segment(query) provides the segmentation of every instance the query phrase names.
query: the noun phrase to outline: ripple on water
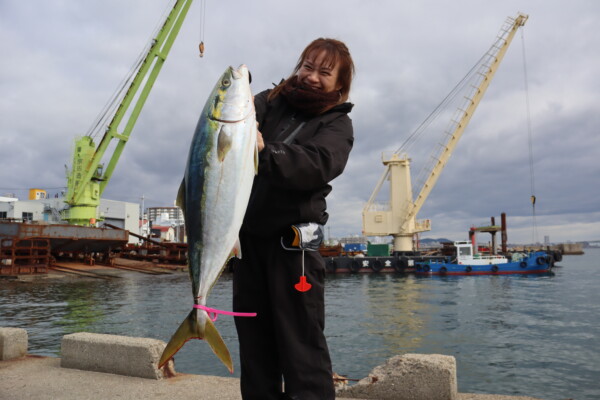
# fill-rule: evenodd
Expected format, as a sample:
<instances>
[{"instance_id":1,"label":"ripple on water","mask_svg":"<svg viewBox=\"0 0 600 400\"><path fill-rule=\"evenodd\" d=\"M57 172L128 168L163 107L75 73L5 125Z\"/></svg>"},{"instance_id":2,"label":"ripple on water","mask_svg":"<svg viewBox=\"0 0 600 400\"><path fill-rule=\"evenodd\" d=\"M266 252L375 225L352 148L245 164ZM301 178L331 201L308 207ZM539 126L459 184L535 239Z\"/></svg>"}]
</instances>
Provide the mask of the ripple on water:
<instances>
[{"instance_id":1,"label":"ripple on water","mask_svg":"<svg viewBox=\"0 0 600 400\"><path fill-rule=\"evenodd\" d=\"M329 276L326 281L326 331L335 371L353 378L361 378L392 356L407 353L435 353L456 356L459 391L533 396L543 398L590 400L600 398L598 379L600 373L600 295L595 278L600 252L578 257L566 257L553 276L420 277L386 274ZM61 335L81 331L156 338L167 341L188 313L192 302L188 273L154 276L131 273L120 279L99 282L45 281L32 283L0 282L0 326L19 327L28 329L31 354L59 355ZM175 357L179 372L231 376L203 341L191 341ZM237 339L233 318L222 316L216 323L234 358L235 377L239 374ZM211 293L210 303L214 308L231 309L231 275L223 275Z\"/></svg>"}]
</instances>

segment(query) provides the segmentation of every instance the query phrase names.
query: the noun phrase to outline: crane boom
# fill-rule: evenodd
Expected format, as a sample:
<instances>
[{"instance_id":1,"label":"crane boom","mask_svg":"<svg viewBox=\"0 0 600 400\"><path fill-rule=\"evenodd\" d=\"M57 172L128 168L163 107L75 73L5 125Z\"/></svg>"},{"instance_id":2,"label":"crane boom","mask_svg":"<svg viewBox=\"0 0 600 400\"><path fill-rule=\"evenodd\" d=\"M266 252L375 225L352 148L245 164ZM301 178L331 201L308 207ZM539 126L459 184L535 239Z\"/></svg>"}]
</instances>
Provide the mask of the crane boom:
<instances>
[{"instance_id":1,"label":"crane boom","mask_svg":"<svg viewBox=\"0 0 600 400\"><path fill-rule=\"evenodd\" d=\"M65 200L69 207L63 211L63 218L71 224L78 225L88 225L91 221L103 219L98 214L97 209L102 195L109 181L152 87L177 36L193 0L177 0L151 44L145 56L137 65L137 72L131 82L122 100L118 106L97 148L91 136L84 136L76 141L71 172L67 170L67 192ZM115 147L105 168L101 162L110 144L116 142ZM118 128L125 121L124 129L119 133Z\"/></svg>"},{"instance_id":2,"label":"crane boom","mask_svg":"<svg viewBox=\"0 0 600 400\"><path fill-rule=\"evenodd\" d=\"M523 26L528 19L527 15L519 13L516 18L508 18L501 30L495 43L485 55L478 71L478 79L470 95L466 97L466 105L463 109L459 109L459 118L453 120L453 128L449 133L449 138L439 154L434 160L434 164L417 197L413 202L412 186L410 176L410 160L406 154L395 153L389 158L382 159L386 169L374 192L363 210L363 234L369 236L392 235L394 239L394 250L400 252L409 252L413 250L413 237L415 233L431 230L430 220L417 221L416 216L430 193L485 93L519 27ZM380 209L375 205L374 200L384 181L388 176L390 183L390 204L384 209Z\"/></svg>"}]
</instances>

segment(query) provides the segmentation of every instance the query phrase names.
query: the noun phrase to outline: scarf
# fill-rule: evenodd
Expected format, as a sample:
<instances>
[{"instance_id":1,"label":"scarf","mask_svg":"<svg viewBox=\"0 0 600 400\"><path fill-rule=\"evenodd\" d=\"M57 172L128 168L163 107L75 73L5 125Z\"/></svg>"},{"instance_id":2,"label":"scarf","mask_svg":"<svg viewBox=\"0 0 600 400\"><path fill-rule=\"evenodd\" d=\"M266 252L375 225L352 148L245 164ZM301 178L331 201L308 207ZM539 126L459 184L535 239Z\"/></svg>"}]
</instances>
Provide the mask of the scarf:
<instances>
[{"instance_id":1,"label":"scarf","mask_svg":"<svg viewBox=\"0 0 600 400\"><path fill-rule=\"evenodd\" d=\"M320 114L335 106L339 103L341 95L339 91L325 92L308 87L297 82L297 75L286 81L281 91L281 93L292 106L305 114L312 116Z\"/></svg>"}]
</instances>

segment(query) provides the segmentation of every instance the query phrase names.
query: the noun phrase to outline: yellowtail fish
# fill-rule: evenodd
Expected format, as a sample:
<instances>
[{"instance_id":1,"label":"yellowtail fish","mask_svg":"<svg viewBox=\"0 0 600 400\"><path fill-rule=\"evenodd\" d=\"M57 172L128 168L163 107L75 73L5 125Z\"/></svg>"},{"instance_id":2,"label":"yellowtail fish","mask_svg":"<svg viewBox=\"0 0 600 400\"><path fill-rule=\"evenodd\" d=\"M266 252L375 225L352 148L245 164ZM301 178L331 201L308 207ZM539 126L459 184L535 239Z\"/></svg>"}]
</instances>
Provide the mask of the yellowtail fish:
<instances>
[{"instance_id":1,"label":"yellowtail fish","mask_svg":"<svg viewBox=\"0 0 600 400\"><path fill-rule=\"evenodd\" d=\"M258 155L256 142L257 130L253 98L250 87L248 68L244 64L237 69L230 67L223 73L206 102L196 128L189 152L184 178L177 195L177 205L183 209L188 240L188 262L193 294L193 309L169 341L159 361L159 367L163 367L188 340L197 338L205 340L220 360L233 372L233 365L228 348L217 330L209 313L217 311L206 307L207 296L231 257L240 253L238 236L247 206L253 182L258 166Z\"/></svg>"}]
</instances>

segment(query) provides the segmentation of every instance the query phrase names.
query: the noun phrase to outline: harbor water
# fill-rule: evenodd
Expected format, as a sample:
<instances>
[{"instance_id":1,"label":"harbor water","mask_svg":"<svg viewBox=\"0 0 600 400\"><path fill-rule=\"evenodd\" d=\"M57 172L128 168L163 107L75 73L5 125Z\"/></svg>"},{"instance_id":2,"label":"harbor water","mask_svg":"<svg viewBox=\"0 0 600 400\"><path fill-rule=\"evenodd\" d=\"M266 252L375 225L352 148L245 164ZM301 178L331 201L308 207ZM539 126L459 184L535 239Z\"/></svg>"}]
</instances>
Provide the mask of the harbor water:
<instances>
[{"instance_id":1,"label":"harbor water","mask_svg":"<svg viewBox=\"0 0 600 400\"><path fill-rule=\"evenodd\" d=\"M586 249L585 255L565 256L551 274L530 276L419 277L395 274L328 275L326 283L326 330L335 372L356 379L366 377L371 370L393 356L408 353L433 353L455 356L457 363L458 388L460 392L534 396L539 398L589 400L600 399L600 278L600 249ZM154 338L167 341L191 308L191 290L187 272L156 276L125 271L120 279L105 280L59 279L44 279L27 282L0 280L0 326L25 328L29 336L29 353L38 355L59 356L62 335L77 332L89 332ZM175 357L177 372L231 376L203 341L189 341ZM208 303L213 308L231 310L231 275L224 274L212 291ZM232 317L220 316L216 323L234 358L234 376L239 376L237 338Z\"/></svg>"}]
</instances>

